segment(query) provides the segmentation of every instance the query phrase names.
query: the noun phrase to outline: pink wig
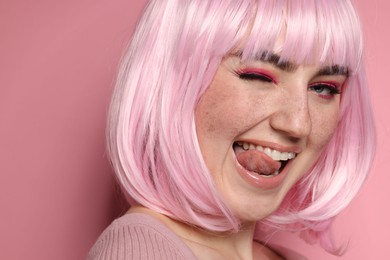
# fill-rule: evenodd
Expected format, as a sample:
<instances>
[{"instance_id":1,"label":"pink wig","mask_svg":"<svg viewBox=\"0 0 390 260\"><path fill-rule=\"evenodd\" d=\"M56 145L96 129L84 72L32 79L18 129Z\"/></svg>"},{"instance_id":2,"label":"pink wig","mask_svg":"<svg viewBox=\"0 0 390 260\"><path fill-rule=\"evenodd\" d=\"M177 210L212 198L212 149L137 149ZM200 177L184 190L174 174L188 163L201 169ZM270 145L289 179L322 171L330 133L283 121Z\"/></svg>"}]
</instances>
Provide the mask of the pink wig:
<instances>
[{"instance_id":1,"label":"pink wig","mask_svg":"<svg viewBox=\"0 0 390 260\"><path fill-rule=\"evenodd\" d=\"M363 61L363 45L359 21L349 0L154 0L148 5L124 57L110 109L108 132L108 147L118 180L131 201L184 222L193 224L212 231L237 231L240 224L218 194L202 157L197 138L194 116L194 112L201 95L208 87L223 57L240 47L243 59L259 56L272 49L281 33L285 36L280 58L300 64L337 64L349 67L349 77L342 94L339 124L332 139L315 165L291 190L278 211L261 222L269 226L303 232L310 241L319 241L326 250L335 252L329 236L329 228L331 221L354 197L365 179L371 165L375 143L375 132L367 89Z\"/></svg>"}]
</instances>

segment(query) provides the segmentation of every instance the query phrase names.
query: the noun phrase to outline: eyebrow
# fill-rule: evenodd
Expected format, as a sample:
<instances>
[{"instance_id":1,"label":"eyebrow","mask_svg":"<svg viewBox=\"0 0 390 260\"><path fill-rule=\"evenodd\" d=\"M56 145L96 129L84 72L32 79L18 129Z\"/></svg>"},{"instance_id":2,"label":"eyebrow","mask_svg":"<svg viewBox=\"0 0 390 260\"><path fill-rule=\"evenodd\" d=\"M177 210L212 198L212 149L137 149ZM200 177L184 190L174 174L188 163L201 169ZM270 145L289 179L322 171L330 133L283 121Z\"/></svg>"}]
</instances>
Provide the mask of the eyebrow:
<instances>
[{"instance_id":1,"label":"eyebrow","mask_svg":"<svg viewBox=\"0 0 390 260\"><path fill-rule=\"evenodd\" d=\"M340 75L348 77L349 75L349 71L347 67L336 65L332 65L334 66L327 66L322 68L317 74L319 76L325 76Z\"/></svg>"},{"instance_id":2,"label":"eyebrow","mask_svg":"<svg viewBox=\"0 0 390 260\"><path fill-rule=\"evenodd\" d=\"M292 62L288 61L282 61L280 55L270 52L263 52L259 57L255 57L256 60L258 60L269 63L274 66L282 70L286 71L291 72L295 71L298 67L297 65Z\"/></svg>"},{"instance_id":3,"label":"eyebrow","mask_svg":"<svg viewBox=\"0 0 390 260\"><path fill-rule=\"evenodd\" d=\"M254 60L258 60L264 62L269 63L274 66L281 70L289 72L291 72L295 71L298 67L298 65L290 61L284 61L282 60L280 55L274 53L272 52L266 51L261 54L262 55L255 56ZM317 76L327 76L340 75L348 77L349 73L349 72L348 68L343 66L337 65L333 65L331 66L326 66L321 68L316 75ZM242 58L242 51L240 51L232 55Z\"/></svg>"}]
</instances>

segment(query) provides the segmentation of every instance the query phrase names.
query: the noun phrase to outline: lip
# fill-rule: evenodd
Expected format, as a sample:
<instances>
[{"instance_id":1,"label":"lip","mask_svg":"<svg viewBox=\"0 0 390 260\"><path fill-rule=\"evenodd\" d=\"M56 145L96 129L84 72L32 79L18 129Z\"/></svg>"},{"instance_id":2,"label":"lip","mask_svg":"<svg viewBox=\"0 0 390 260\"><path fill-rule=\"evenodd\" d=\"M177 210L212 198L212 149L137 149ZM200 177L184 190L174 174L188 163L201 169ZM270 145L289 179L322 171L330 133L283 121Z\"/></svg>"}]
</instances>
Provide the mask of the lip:
<instances>
[{"instance_id":1,"label":"lip","mask_svg":"<svg viewBox=\"0 0 390 260\"><path fill-rule=\"evenodd\" d=\"M258 174L259 173L249 171L244 168L238 161L235 155L234 150L233 152L235 160L235 167L237 171L241 177L243 179L249 184L254 187L266 190L270 190L279 187L283 182L289 170L291 163L294 159L289 160L289 161L282 171L278 175L270 177L265 177Z\"/></svg>"},{"instance_id":2,"label":"lip","mask_svg":"<svg viewBox=\"0 0 390 260\"><path fill-rule=\"evenodd\" d=\"M249 171L245 169L238 161L233 148L232 150L235 162L235 167L238 173L244 181L245 180L248 184L257 188L265 190L269 190L274 189L280 186L283 182L291 166L291 162L295 160L295 158L289 160L287 164L279 174L275 176L269 177L262 176L255 172ZM277 150L281 152L292 152L299 153L303 150L297 146L285 146L274 143L248 139L243 139L234 142L245 142L266 147Z\"/></svg>"},{"instance_id":3,"label":"lip","mask_svg":"<svg viewBox=\"0 0 390 260\"><path fill-rule=\"evenodd\" d=\"M282 152L293 152L297 154L299 154L302 150L302 148L298 146L286 146L271 142L254 140L252 139L242 139L234 141L237 142L243 142L253 144L258 146L267 147Z\"/></svg>"}]
</instances>

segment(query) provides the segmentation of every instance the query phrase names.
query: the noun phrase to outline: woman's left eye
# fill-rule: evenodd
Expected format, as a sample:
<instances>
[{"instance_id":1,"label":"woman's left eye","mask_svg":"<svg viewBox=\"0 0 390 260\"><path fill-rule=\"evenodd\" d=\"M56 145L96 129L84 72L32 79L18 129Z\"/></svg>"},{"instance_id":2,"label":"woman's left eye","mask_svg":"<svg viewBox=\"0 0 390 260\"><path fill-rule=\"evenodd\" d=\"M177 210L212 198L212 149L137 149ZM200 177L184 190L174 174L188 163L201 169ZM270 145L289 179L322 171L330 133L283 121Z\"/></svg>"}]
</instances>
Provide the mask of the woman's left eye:
<instances>
[{"instance_id":1,"label":"woman's left eye","mask_svg":"<svg viewBox=\"0 0 390 260\"><path fill-rule=\"evenodd\" d=\"M313 91L320 96L324 98L331 98L335 96L336 95L341 94L340 88L337 86L333 84L327 83L316 83L309 85L309 89Z\"/></svg>"}]
</instances>

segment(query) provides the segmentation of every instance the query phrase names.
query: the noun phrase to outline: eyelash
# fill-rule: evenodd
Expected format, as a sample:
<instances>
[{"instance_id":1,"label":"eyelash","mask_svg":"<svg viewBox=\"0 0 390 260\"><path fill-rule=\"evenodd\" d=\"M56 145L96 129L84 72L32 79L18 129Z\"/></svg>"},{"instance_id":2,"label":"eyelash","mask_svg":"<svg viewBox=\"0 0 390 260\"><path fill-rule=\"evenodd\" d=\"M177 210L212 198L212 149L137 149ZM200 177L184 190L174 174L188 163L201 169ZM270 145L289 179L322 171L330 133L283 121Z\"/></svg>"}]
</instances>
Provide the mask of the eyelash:
<instances>
[{"instance_id":1,"label":"eyelash","mask_svg":"<svg viewBox=\"0 0 390 260\"><path fill-rule=\"evenodd\" d=\"M336 85L331 83L321 82L320 83L316 83L309 85L309 89L315 92L321 97L327 99L329 99L337 95L341 94L341 92L340 88ZM323 91L328 91L328 93L326 94L322 94Z\"/></svg>"},{"instance_id":2,"label":"eyelash","mask_svg":"<svg viewBox=\"0 0 390 260\"><path fill-rule=\"evenodd\" d=\"M262 81L268 83L276 83L276 82L273 77L266 74L266 73L254 71L238 71L237 73L240 79L247 80L257 80Z\"/></svg>"}]
</instances>

